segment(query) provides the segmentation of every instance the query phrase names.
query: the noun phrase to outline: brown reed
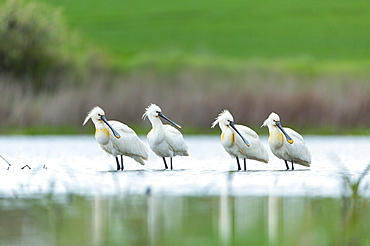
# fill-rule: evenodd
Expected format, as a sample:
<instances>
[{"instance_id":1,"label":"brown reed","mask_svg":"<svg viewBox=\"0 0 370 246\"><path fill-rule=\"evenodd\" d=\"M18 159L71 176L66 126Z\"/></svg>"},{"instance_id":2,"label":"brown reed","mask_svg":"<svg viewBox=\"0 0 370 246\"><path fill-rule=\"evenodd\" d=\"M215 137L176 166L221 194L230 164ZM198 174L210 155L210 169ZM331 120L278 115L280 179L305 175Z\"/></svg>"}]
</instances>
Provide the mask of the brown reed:
<instances>
[{"instance_id":1,"label":"brown reed","mask_svg":"<svg viewBox=\"0 0 370 246\"><path fill-rule=\"evenodd\" d=\"M141 117L146 106L151 103L155 103L161 106L164 113L184 126L206 129L210 127L212 120L224 109L229 109L237 122L257 129L272 111L279 114L284 125L299 129L303 127L314 128L332 127L337 129L362 127L368 128L370 124L370 88L369 77L363 76L345 76L323 75L313 76L272 72L249 71L236 73L217 71L180 70L169 74L148 70L133 71L125 75L111 76L104 74L96 74L79 86L68 83L53 92L44 91L36 93L30 88L22 86L13 79L6 76L0 77L0 128L15 127L43 126L47 125L58 126L80 126L86 114L93 106L98 105L105 109L108 119L116 119L126 123L141 126L147 126L147 122L143 122Z\"/></svg>"}]
</instances>

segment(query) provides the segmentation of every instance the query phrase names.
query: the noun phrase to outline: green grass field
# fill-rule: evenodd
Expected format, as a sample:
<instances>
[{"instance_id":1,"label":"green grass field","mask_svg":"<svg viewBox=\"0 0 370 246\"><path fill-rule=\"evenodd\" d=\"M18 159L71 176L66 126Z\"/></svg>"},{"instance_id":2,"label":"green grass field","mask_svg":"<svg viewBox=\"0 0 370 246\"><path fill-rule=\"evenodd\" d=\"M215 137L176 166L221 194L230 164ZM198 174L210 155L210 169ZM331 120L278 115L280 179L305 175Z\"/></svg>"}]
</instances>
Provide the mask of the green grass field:
<instances>
[{"instance_id":1,"label":"green grass field","mask_svg":"<svg viewBox=\"0 0 370 246\"><path fill-rule=\"evenodd\" d=\"M370 64L370 2L365 0L353 1L340 0L315 1L307 0L297 2L292 0L276 1L272 0L258 1L198 1L194 0L182 1L159 0L155 2L142 0L136 1L105 1L39 0L61 7L70 26L80 31L87 41L108 52L112 58L114 64L121 66L136 62L164 62L169 59L181 58L193 63L210 62L222 63L226 61L267 63L267 65L282 64L290 67L292 63L312 63L330 70L366 70Z\"/></svg>"}]
</instances>

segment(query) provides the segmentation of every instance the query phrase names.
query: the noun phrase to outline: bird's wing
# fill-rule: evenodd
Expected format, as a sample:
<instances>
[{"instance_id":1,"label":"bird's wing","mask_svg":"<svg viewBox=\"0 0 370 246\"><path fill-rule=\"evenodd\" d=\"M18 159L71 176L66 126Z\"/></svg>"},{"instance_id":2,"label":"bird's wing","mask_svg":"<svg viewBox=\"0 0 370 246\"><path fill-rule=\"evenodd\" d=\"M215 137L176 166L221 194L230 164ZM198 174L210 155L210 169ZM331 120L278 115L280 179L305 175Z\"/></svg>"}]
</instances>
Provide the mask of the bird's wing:
<instances>
[{"instance_id":1,"label":"bird's wing","mask_svg":"<svg viewBox=\"0 0 370 246\"><path fill-rule=\"evenodd\" d=\"M126 125L120 122L116 121L109 121L109 122L114 129L122 136L118 139L114 136L111 133L110 138L112 142L113 142L114 146L120 154L129 156L134 155L142 157L143 159L147 159L148 157L148 151L149 153L147 146L140 139L135 132L135 131Z\"/></svg>"},{"instance_id":2,"label":"bird's wing","mask_svg":"<svg viewBox=\"0 0 370 246\"><path fill-rule=\"evenodd\" d=\"M186 145L182 135L180 131L170 125L163 125L165 131L166 139L167 142L174 152L183 152L187 153L188 149L187 145Z\"/></svg>"},{"instance_id":3,"label":"bird's wing","mask_svg":"<svg viewBox=\"0 0 370 246\"><path fill-rule=\"evenodd\" d=\"M242 134L245 139L249 142L250 146L247 148L245 144L238 135L237 138L240 140L235 142L238 147L238 149L240 149L244 155L248 156L248 158L260 161L267 163L269 159L267 150L266 149L263 145L259 138L258 134L253 130L248 127L241 125L236 125L237 130Z\"/></svg>"},{"instance_id":4,"label":"bird's wing","mask_svg":"<svg viewBox=\"0 0 370 246\"><path fill-rule=\"evenodd\" d=\"M302 136L297 132L289 128L284 128L284 129L290 137L294 140L293 144L285 143L284 143L287 147L291 156L293 156L296 160L296 162L305 165L309 166L309 165L311 161L311 155L308 149Z\"/></svg>"},{"instance_id":5,"label":"bird's wing","mask_svg":"<svg viewBox=\"0 0 370 246\"><path fill-rule=\"evenodd\" d=\"M255 139L259 139L259 137L257 133L255 131L248 127L243 125L235 125L236 129L243 135L243 137L249 136L255 138Z\"/></svg>"},{"instance_id":6,"label":"bird's wing","mask_svg":"<svg viewBox=\"0 0 370 246\"><path fill-rule=\"evenodd\" d=\"M290 128L285 128L284 126L284 129L289 136L294 139L297 139L301 141L304 141L302 136L297 132Z\"/></svg>"},{"instance_id":7,"label":"bird's wing","mask_svg":"<svg viewBox=\"0 0 370 246\"><path fill-rule=\"evenodd\" d=\"M114 128L114 129L120 133L122 132L124 134L134 134L136 135L135 131L129 127L125 124L122 123L118 121L111 120L107 122Z\"/></svg>"}]
</instances>

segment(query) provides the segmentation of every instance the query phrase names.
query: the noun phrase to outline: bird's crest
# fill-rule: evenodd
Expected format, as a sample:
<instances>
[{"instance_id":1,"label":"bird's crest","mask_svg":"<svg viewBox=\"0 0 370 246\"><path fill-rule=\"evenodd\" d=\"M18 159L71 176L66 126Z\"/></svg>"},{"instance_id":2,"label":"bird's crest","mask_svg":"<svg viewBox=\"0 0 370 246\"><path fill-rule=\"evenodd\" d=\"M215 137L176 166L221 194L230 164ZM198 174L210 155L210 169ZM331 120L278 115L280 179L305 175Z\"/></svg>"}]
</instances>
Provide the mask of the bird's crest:
<instances>
[{"instance_id":1,"label":"bird's crest","mask_svg":"<svg viewBox=\"0 0 370 246\"><path fill-rule=\"evenodd\" d=\"M83 123L84 126L92 116L96 110L103 110L99 107L97 106L95 106L92 110L88 112L86 117Z\"/></svg>"},{"instance_id":2,"label":"bird's crest","mask_svg":"<svg viewBox=\"0 0 370 246\"><path fill-rule=\"evenodd\" d=\"M280 118L276 113L272 112L269 116L264 122L261 126L262 127L260 128L265 127L269 124L268 123L275 119L276 121L280 121Z\"/></svg>"},{"instance_id":3,"label":"bird's crest","mask_svg":"<svg viewBox=\"0 0 370 246\"><path fill-rule=\"evenodd\" d=\"M227 110L223 110L218 116L212 124L211 128L213 128L225 117L229 117L233 118L232 117L231 113Z\"/></svg>"},{"instance_id":4,"label":"bird's crest","mask_svg":"<svg viewBox=\"0 0 370 246\"><path fill-rule=\"evenodd\" d=\"M155 109L153 108L159 108L156 104L152 103L144 110L146 110L142 116L142 119L145 120L148 116L149 113Z\"/></svg>"}]
</instances>

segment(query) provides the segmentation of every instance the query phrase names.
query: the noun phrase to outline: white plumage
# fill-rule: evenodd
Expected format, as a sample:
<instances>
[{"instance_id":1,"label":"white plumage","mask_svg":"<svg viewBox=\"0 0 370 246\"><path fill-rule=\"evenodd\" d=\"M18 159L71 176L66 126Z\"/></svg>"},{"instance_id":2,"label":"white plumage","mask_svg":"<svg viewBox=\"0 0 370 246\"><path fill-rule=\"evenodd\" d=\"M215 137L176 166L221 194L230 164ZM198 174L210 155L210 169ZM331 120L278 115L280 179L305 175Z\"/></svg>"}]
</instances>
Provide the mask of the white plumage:
<instances>
[{"instance_id":1,"label":"white plumage","mask_svg":"<svg viewBox=\"0 0 370 246\"><path fill-rule=\"evenodd\" d=\"M135 132L131 128L124 124L120 122L112 120L107 122L104 111L99 107L96 106L89 112L83 124L84 126L90 118L93 122L96 129L95 134L95 138L100 145L102 149L112 156L116 158L117 166L117 170L124 170L122 154L132 158L140 164L145 165L144 160L148 160L148 149L145 145L139 138ZM118 155L122 156L121 157L121 166L118 159Z\"/></svg>"},{"instance_id":2,"label":"white plumage","mask_svg":"<svg viewBox=\"0 0 370 246\"><path fill-rule=\"evenodd\" d=\"M162 111L160 107L154 104L150 104L146 109L146 111L143 115L143 119L148 118L152 125L152 129L150 131L147 135L148 142L150 147L155 154L163 158L165 169L169 169L168 168L165 157L170 157L171 166L171 170L173 169L172 162L172 157L177 156L188 156L188 148L184 141L183 136L180 131L173 127L169 125L163 125L161 120L158 118L160 117L168 121L173 125L179 128L182 127L172 121L162 114Z\"/></svg>"},{"instance_id":3,"label":"white plumage","mask_svg":"<svg viewBox=\"0 0 370 246\"><path fill-rule=\"evenodd\" d=\"M250 159L255 160L262 162L268 163L269 158L267 151L260 140L258 134L250 128L243 125L234 125L234 120L232 114L227 110L223 110L219 115L213 123L211 127L214 128L218 124L222 131L221 138L221 142L224 148L231 156L236 158L238 167L238 170L241 170L239 161L239 157L244 159L244 169L246 172L246 159Z\"/></svg>"},{"instance_id":4,"label":"white plumage","mask_svg":"<svg viewBox=\"0 0 370 246\"><path fill-rule=\"evenodd\" d=\"M270 148L274 155L280 159L284 160L288 171L289 170L288 161L292 162L292 170L294 170L294 166L293 163L299 164L305 166L310 167L311 159L311 155L305 143L303 138L300 134L293 130L289 128L282 127L280 123L280 117L275 113L271 113L265 121L262 126L267 126L269 130L269 142Z\"/></svg>"}]
</instances>

